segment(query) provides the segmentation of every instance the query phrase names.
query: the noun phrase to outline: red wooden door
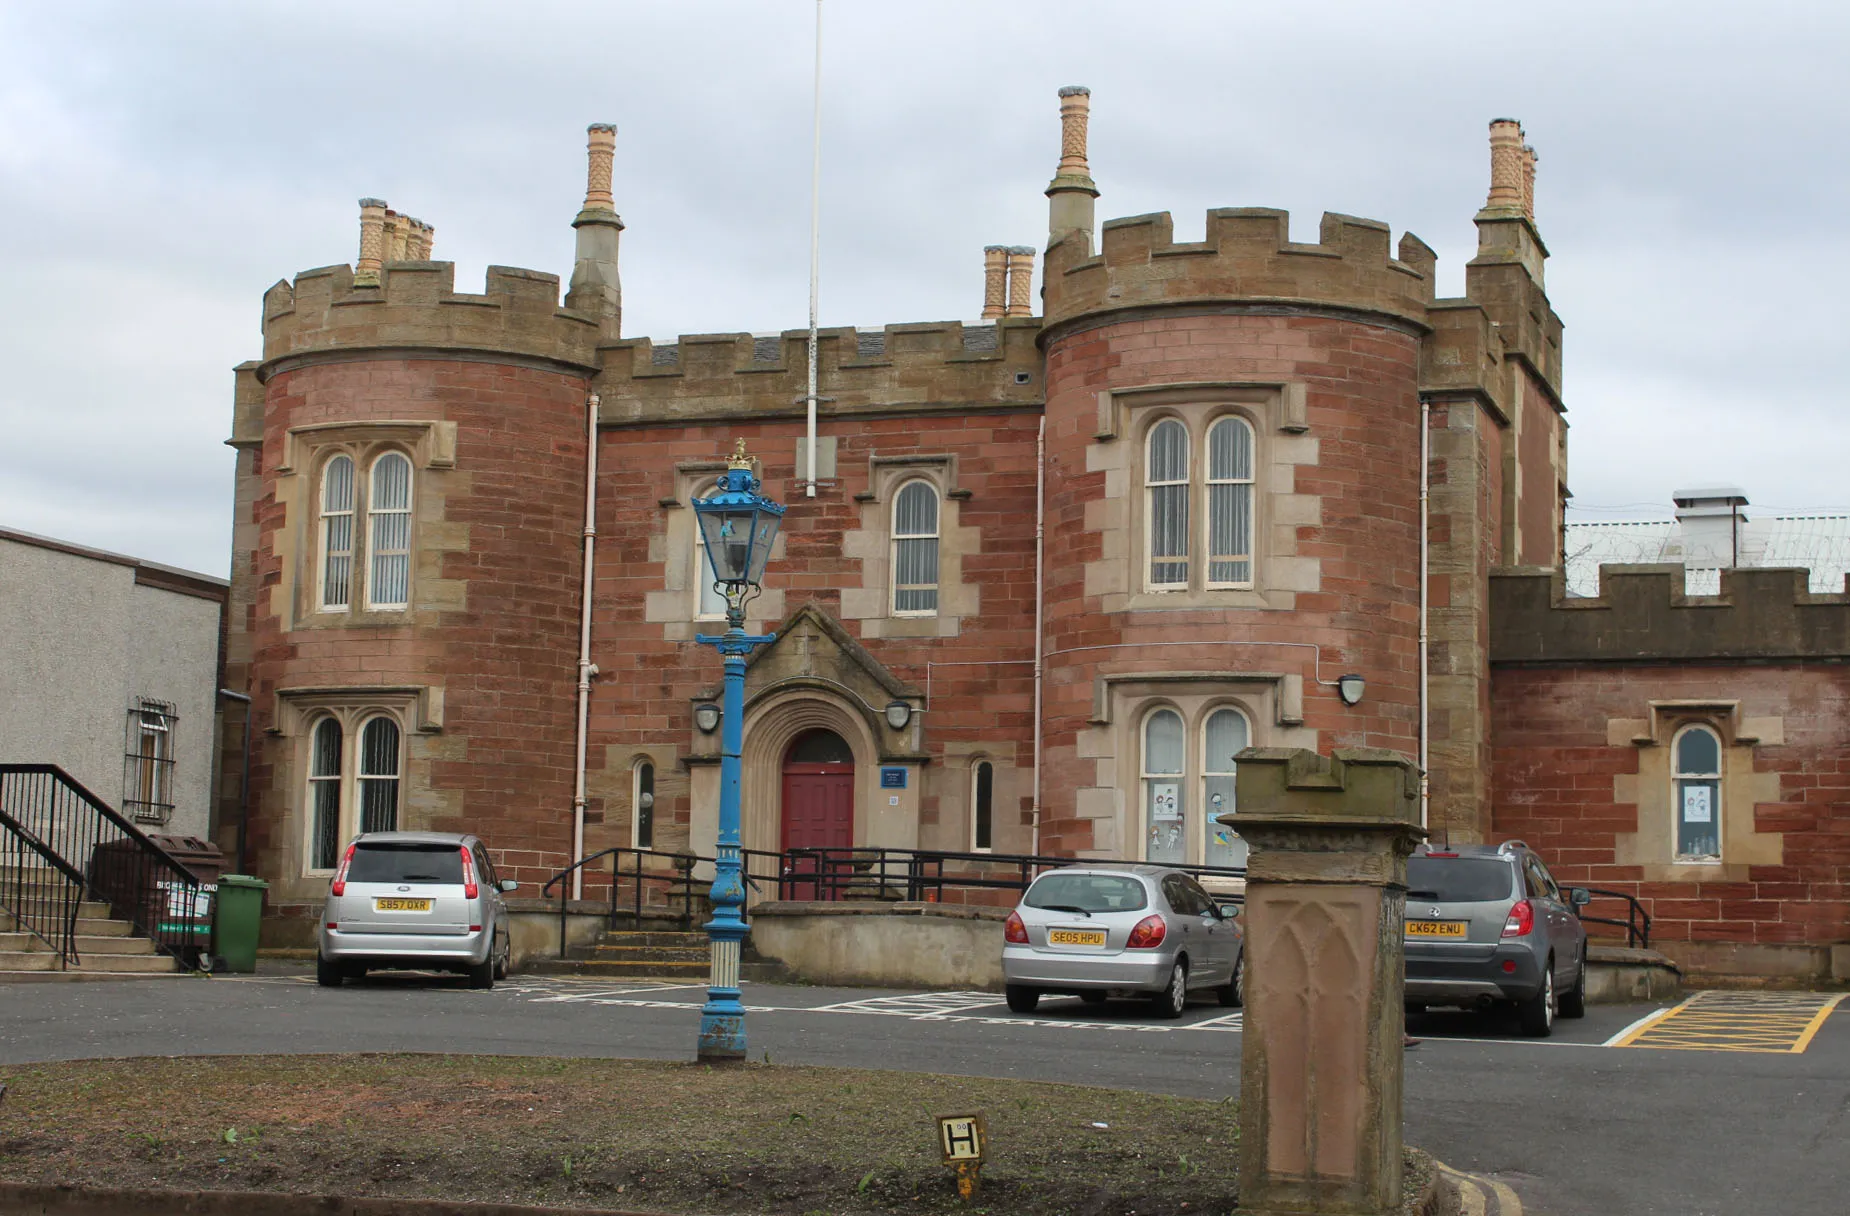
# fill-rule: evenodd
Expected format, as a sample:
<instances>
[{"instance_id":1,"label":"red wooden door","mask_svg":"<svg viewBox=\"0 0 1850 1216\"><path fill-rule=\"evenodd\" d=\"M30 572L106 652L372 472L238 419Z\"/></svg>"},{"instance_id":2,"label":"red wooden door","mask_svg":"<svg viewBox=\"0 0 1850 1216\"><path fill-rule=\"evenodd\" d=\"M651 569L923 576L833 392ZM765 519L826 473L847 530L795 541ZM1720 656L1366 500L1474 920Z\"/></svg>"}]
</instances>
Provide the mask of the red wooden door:
<instances>
[{"instance_id":1,"label":"red wooden door","mask_svg":"<svg viewBox=\"0 0 1850 1216\"><path fill-rule=\"evenodd\" d=\"M853 768L852 764L787 762L783 771L782 824L782 850L815 850L790 858L790 875L798 880L809 874L819 877L832 868L831 851L841 850L844 860L853 843ZM825 898L823 884L813 880L793 882L786 897L799 900Z\"/></svg>"}]
</instances>

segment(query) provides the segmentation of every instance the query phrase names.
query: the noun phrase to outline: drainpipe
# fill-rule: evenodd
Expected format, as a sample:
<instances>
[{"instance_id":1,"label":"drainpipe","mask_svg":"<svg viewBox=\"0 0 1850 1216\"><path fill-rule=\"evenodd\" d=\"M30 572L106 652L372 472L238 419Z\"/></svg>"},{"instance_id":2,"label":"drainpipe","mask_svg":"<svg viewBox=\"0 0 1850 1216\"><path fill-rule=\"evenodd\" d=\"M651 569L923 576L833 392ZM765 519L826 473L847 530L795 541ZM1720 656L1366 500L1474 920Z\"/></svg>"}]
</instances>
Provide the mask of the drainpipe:
<instances>
[{"instance_id":1,"label":"drainpipe","mask_svg":"<svg viewBox=\"0 0 1850 1216\"><path fill-rule=\"evenodd\" d=\"M1428 667L1429 635L1428 620L1430 452L1430 401L1421 399L1419 582L1419 630L1418 653L1419 679L1419 711L1418 738L1420 781L1419 792L1420 824L1423 829L1429 827L1429 671Z\"/></svg>"},{"instance_id":2,"label":"drainpipe","mask_svg":"<svg viewBox=\"0 0 1850 1216\"><path fill-rule=\"evenodd\" d=\"M1037 432L1036 489L1034 649L1033 668L1033 787L1031 809L1032 836L1030 854L1038 857L1041 848L1042 788L1043 621L1044 579L1044 466L1045 418L1044 413Z\"/></svg>"},{"instance_id":3,"label":"drainpipe","mask_svg":"<svg viewBox=\"0 0 1850 1216\"><path fill-rule=\"evenodd\" d=\"M586 771L588 708L591 680L598 670L590 661L595 541L595 488L597 468L597 426L600 398L593 392L587 399L587 442L585 514L583 530L583 584L581 596L581 623L578 662L574 797L573 802L572 864L576 865L584 856L584 828L586 797ZM574 869L570 897L576 901L583 898L583 869Z\"/></svg>"},{"instance_id":4,"label":"drainpipe","mask_svg":"<svg viewBox=\"0 0 1850 1216\"><path fill-rule=\"evenodd\" d=\"M217 691L220 697L240 702L245 707L240 788L240 810L235 849L235 873L242 875L247 873L245 866L249 817L249 795L252 725L252 699L247 695L221 688Z\"/></svg>"}]
</instances>

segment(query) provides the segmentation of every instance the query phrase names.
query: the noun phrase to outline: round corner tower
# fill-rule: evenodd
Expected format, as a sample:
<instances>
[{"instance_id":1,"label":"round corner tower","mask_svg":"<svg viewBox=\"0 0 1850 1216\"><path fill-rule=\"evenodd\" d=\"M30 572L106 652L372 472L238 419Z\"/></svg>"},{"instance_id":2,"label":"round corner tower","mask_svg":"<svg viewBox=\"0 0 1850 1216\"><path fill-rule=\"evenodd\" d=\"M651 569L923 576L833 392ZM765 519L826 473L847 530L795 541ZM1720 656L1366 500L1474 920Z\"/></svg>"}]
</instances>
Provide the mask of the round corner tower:
<instances>
[{"instance_id":1,"label":"round corner tower","mask_svg":"<svg viewBox=\"0 0 1850 1216\"><path fill-rule=\"evenodd\" d=\"M306 271L265 294L263 360L239 368L239 503L228 665L246 669L255 732L246 859L273 882L272 903L285 907L319 900L343 845L361 830L475 831L493 842L503 876L540 881L564 865L573 850L574 722L585 518L588 396L599 340L615 329L615 280L589 285L593 308L561 308L557 275L491 266L482 295L455 293L452 264L429 260L430 228L363 199L360 263ZM614 249L616 214L593 215L589 205L578 226Z\"/></svg>"},{"instance_id":2,"label":"round corner tower","mask_svg":"<svg viewBox=\"0 0 1850 1216\"><path fill-rule=\"evenodd\" d=\"M1285 212L1263 209L1212 210L1202 243L1175 244L1167 213L1106 222L1094 249L1083 90L1062 90L1063 158L1049 190L1052 218L1044 288L1047 485L1045 696L1047 851L1243 865L1239 844L1213 818L1233 809L1232 755L1244 746L1381 747L1413 754L1418 745L1421 407L1418 376L1433 290L1432 253L1407 237L1395 259L1384 224L1327 214L1316 246L1290 242ZM1346 673L1364 677L1361 699L1348 705L1335 684Z\"/></svg>"}]
</instances>

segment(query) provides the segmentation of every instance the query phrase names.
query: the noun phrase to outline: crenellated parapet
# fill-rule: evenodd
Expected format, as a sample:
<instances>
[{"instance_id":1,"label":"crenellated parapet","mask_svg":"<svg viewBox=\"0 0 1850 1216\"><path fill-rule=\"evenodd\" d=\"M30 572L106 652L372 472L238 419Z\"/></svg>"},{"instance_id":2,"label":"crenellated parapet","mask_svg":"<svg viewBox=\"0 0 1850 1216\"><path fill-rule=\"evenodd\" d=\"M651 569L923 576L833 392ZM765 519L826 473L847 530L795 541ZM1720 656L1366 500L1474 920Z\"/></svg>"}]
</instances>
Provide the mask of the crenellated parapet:
<instances>
[{"instance_id":1,"label":"crenellated parapet","mask_svg":"<svg viewBox=\"0 0 1850 1216\"><path fill-rule=\"evenodd\" d=\"M1332 309L1371 316L1425 332L1434 292L1435 255L1422 241L1408 233L1394 248L1387 224L1333 213L1323 215L1318 244L1291 242L1288 212L1266 208L1224 208L1208 211L1205 240L1192 243L1175 243L1171 215L1165 212L1108 221L1102 228L1098 252L1093 253L1083 233L1070 233L1056 239L1045 256L1044 323L1050 331L1086 315L1180 305L1268 305Z\"/></svg>"},{"instance_id":2,"label":"crenellated parapet","mask_svg":"<svg viewBox=\"0 0 1850 1216\"><path fill-rule=\"evenodd\" d=\"M1817 595L1808 591L1808 572L1802 569L1754 568L1722 570L1719 595L1699 596L1684 593L1685 570L1681 564L1602 565L1598 598L1568 598L1562 570L1532 567L1510 568L1493 572L1490 582L1491 657L1492 664L1617 663L1809 660L1850 661L1850 592Z\"/></svg>"},{"instance_id":3,"label":"crenellated parapet","mask_svg":"<svg viewBox=\"0 0 1850 1216\"><path fill-rule=\"evenodd\" d=\"M998 318L993 324L968 326L958 322L890 325L878 330L835 328L819 330L818 354L823 416L915 411L974 412L989 407L1036 408L1042 401L1042 358L1036 344L1038 320ZM740 333L684 335L671 344L639 338L604 343L599 349L603 367L594 385L602 400L601 419L606 424L733 418L802 417L807 372L806 330L789 330L775 336Z\"/></svg>"},{"instance_id":4,"label":"crenellated parapet","mask_svg":"<svg viewBox=\"0 0 1850 1216\"><path fill-rule=\"evenodd\" d=\"M456 293L453 262L385 262L376 287L357 282L354 268L342 265L303 271L291 282L279 281L264 296L264 378L283 361L357 350L409 350L520 357L587 373L595 367L601 326L598 317L561 307L557 275L512 267L489 266L483 294Z\"/></svg>"}]
</instances>

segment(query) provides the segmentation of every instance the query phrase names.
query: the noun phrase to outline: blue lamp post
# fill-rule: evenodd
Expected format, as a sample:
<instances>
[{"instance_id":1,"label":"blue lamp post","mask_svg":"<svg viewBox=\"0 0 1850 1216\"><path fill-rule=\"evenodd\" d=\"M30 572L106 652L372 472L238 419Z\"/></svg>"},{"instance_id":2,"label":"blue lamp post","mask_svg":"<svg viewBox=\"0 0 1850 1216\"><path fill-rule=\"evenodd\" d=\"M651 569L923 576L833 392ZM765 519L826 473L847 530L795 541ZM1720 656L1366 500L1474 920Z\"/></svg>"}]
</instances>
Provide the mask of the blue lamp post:
<instances>
[{"instance_id":1,"label":"blue lamp post","mask_svg":"<svg viewBox=\"0 0 1850 1216\"><path fill-rule=\"evenodd\" d=\"M741 824L741 772L743 693L746 658L755 647L775 641L775 634L752 636L744 631L745 605L759 589L765 567L786 507L757 493L760 484L741 438L718 490L709 497L692 501L716 587L727 601L727 631L721 635L697 635L696 642L716 647L724 662L721 750L721 786L714 883L711 890L712 919L704 926L712 948L709 987L700 1028L697 1059L704 1062L743 1062L746 1052L744 1013L739 987L741 943L745 935Z\"/></svg>"}]
</instances>

